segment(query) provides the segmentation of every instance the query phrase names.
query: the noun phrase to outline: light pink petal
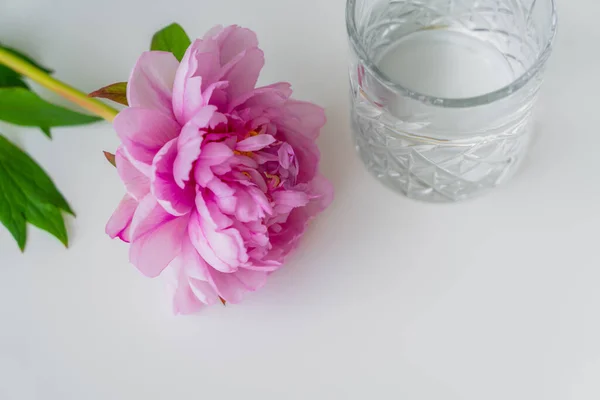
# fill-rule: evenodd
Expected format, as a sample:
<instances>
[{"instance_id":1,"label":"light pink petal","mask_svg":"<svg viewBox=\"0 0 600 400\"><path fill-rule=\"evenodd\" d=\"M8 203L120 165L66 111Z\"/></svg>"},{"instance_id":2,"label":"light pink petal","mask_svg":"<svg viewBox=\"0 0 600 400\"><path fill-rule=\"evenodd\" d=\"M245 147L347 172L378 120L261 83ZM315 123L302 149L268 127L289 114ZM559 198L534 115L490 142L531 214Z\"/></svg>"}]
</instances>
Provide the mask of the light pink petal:
<instances>
[{"instance_id":1,"label":"light pink petal","mask_svg":"<svg viewBox=\"0 0 600 400\"><path fill-rule=\"evenodd\" d=\"M289 190L280 190L272 193L273 200L275 201L275 212L280 214L289 213L292 209L302 207L308 204L310 200L308 195L304 192Z\"/></svg>"},{"instance_id":2,"label":"light pink petal","mask_svg":"<svg viewBox=\"0 0 600 400\"><path fill-rule=\"evenodd\" d=\"M198 195L196 198L196 205L198 212L192 214L188 230L191 241L203 259L212 267L223 272L233 272L243 263L248 262L248 257L243 240L239 232L235 229L231 228L218 230L217 224L214 220L202 196Z\"/></svg>"},{"instance_id":3,"label":"light pink petal","mask_svg":"<svg viewBox=\"0 0 600 400\"><path fill-rule=\"evenodd\" d=\"M254 48L258 46L258 40L255 33L248 29L239 27L240 26L229 26L221 30L215 35L216 29L212 34L220 45L220 60L222 67L228 63L237 55L248 49Z\"/></svg>"},{"instance_id":4,"label":"light pink petal","mask_svg":"<svg viewBox=\"0 0 600 400\"><path fill-rule=\"evenodd\" d=\"M198 110L202 108L205 103L202 94L203 80L202 76L190 77L185 83L186 87L185 88L183 104L181 108L174 108L176 119L182 124L186 124Z\"/></svg>"},{"instance_id":5,"label":"light pink petal","mask_svg":"<svg viewBox=\"0 0 600 400\"><path fill-rule=\"evenodd\" d=\"M241 222L246 222L255 221L263 217L265 214L260 212L262 211L253 200L251 196L244 190L240 190L236 192L237 203L236 204L235 217Z\"/></svg>"},{"instance_id":6,"label":"light pink petal","mask_svg":"<svg viewBox=\"0 0 600 400\"><path fill-rule=\"evenodd\" d=\"M129 106L134 107L139 107L158 110L168 116L172 116L172 95L175 76L179 63L172 53L168 52L154 51L142 53L133 70L127 85L127 95Z\"/></svg>"},{"instance_id":7,"label":"light pink petal","mask_svg":"<svg viewBox=\"0 0 600 400\"><path fill-rule=\"evenodd\" d=\"M215 176L210 166L200 165L202 164L197 163L194 169L194 178L197 184L202 187L206 187L215 177Z\"/></svg>"},{"instance_id":8,"label":"light pink petal","mask_svg":"<svg viewBox=\"0 0 600 400\"><path fill-rule=\"evenodd\" d=\"M188 118L192 116L193 110L202 100L202 91L207 87L215 82L220 69L219 56L219 47L217 43L214 39L209 38L204 40L196 40L187 50L177 71L173 87L173 98L172 105L175 116L180 123L185 124Z\"/></svg>"},{"instance_id":9,"label":"light pink petal","mask_svg":"<svg viewBox=\"0 0 600 400\"><path fill-rule=\"evenodd\" d=\"M255 291L263 287L267 279L267 272L261 271L256 271L241 269L234 273L223 273L214 270L210 270L213 285L220 296L229 303L234 304L241 302L245 293Z\"/></svg>"},{"instance_id":10,"label":"light pink petal","mask_svg":"<svg viewBox=\"0 0 600 400\"><path fill-rule=\"evenodd\" d=\"M264 65L264 55L261 49L256 48L252 48L245 51L236 63L229 68L219 80L228 81L229 83L227 90L230 100L234 99L254 89L258 79L261 70ZM232 63L237 60L231 60Z\"/></svg>"},{"instance_id":11,"label":"light pink petal","mask_svg":"<svg viewBox=\"0 0 600 400\"><path fill-rule=\"evenodd\" d=\"M182 129L181 134L178 139L177 146L177 155L173 167L173 173L175 182L180 188L184 188L186 182L188 182L190 178L190 174L193 164L197 159L199 155L204 133L200 131L198 127L190 122L188 122Z\"/></svg>"},{"instance_id":12,"label":"light pink petal","mask_svg":"<svg viewBox=\"0 0 600 400\"><path fill-rule=\"evenodd\" d=\"M237 108L242 109L252 107L258 107L262 110L266 108L282 108L292 93L291 87L290 83L280 82L265 87L257 88L238 97L233 100L230 105L229 112Z\"/></svg>"},{"instance_id":13,"label":"light pink petal","mask_svg":"<svg viewBox=\"0 0 600 400\"><path fill-rule=\"evenodd\" d=\"M216 203L212 202L207 202L206 204L212 220L213 220L218 231L222 231L232 226L234 221L222 212Z\"/></svg>"},{"instance_id":14,"label":"light pink petal","mask_svg":"<svg viewBox=\"0 0 600 400\"><path fill-rule=\"evenodd\" d=\"M288 100L284 106L285 112L285 126L299 134L304 135L314 140L318 137L320 130L326 123L326 118L324 109L312 103L294 100Z\"/></svg>"},{"instance_id":15,"label":"light pink petal","mask_svg":"<svg viewBox=\"0 0 600 400\"><path fill-rule=\"evenodd\" d=\"M224 30L224 27L221 25L216 25L205 33L203 39L213 38L218 35L218 34Z\"/></svg>"},{"instance_id":16,"label":"light pink petal","mask_svg":"<svg viewBox=\"0 0 600 400\"><path fill-rule=\"evenodd\" d=\"M212 166L220 164L226 161L234 155L232 150L227 145L223 143L212 142L202 146L201 152L198 158L200 164L207 166Z\"/></svg>"},{"instance_id":17,"label":"light pink petal","mask_svg":"<svg viewBox=\"0 0 600 400\"><path fill-rule=\"evenodd\" d=\"M187 185L183 189L175 183L173 171L173 167L177 154L177 139L173 139L164 146L157 154L153 161L152 168L151 189L153 194L161 206L170 214L176 216L180 216L189 213L194 205L195 188L191 185Z\"/></svg>"},{"instance_id":18,"label":"light pink petal","mask_svg":"<svg viewBox=\"0 0 600 400\"><path fill-rule=\"evenodd\" d=\"M311 198L311 204L305 209L310 216L315 216L327 208L332 202L334 198L334 189L331 183L326 178L321 175L317 175L309 184L309 191Z\"/></svg>"},{"instance_id":19,"label":"light pink petal","mask_svg":"<svg viewBox=\"0 0 600 400\"><path fill-rule=\"evenodd\" d=\"M203 108L183 127L177 143L177 157L174 163L173 172L177 185L182 188L189 179L190 174L193 164L197 159L201 151L201 146L203 139L204 131L200 129L207 128L213 119L219 120L221 115L215 116L216 107L212 106L207 106Z\"/></svg>"},{"instance_id":20,"label":"light pink petal","mask_svg":"<svg viewBox=\"0 0 600 400\"><path fill-rule=\"evenodd\" d=\"M181 128L177 122L161 113L143 108L129 107L120 112L114 120L114 127L117 133L128 153L133 159L149 165L158 151L168 142L178 136Z\"/></svg>"},{"instance_id":21,"label":"light pink petal","mask_svg":"<svg viewBox=\"0 0 600 400\"><path fill-rule=\"evenodd\" d=\"M183 267L183 261L180 257L176 257L171 263L163 275L172 275L169 280L170 282L169 287L173 301L173 313L176 315L189 315L199 312L205 305L192 289L191 283L192 279L187 276Z\"/></svg>"},{"instance_id":22,"label":"light pink petal","mask_svg":"<svg viewBox=\"0 0 600 400\"><path fill-rule=\"evenodd\" d=\"M230 186L218 178L213 178L206 186L214 195L216 203L222 211L229 214L233 214L235 211L236 203L235 190Z\"/></svg>"},{"instance_id":23,"label":"light pink petal","mask_svg":"<svg viewBox=\"0 0 600 400\"><path fill-rule=\"evenodd\" d=\"M299 135L295 133L287 131L283 131L284 140L288 142L292 146L297 162L298 167L297 182L300 183L307 183L314 179L318 172L318 168L320 159L320 151L315 141L307 137Z\"/></svg>"},{"instance_id":24,"label":"light pink petal","mask_svg":"<svg viewBox=\"0 0 600 400\"><path fill-rule=\"evenodd\" d=\"M246 152L258 151L268 146L277 140L271 135L259 134L260 135L253 136L243 140L237 143L236 150Z\"/></svg>"},{"instance_id":25,"label":"light pink petal","mask_svg":"<svg viewBox=\"0 0 600 400\"><path fill-rule=\"evenodd\" d=\"M187 276L194 279L208 282L209 280L208 266L204 260L200 256L198 252L190 240L189 236L186 234L182 243L182 248L180 257L182 266L184 269Z\"/></svg>"},{"instance_id":26,"label":"light pink petal","mask_svg":"<svg viewBox=\"0 0 600 400\"><path fill-rule=\"evenodd\" d=\"M278 154L279 162L283 168L288 169L294 164L292 163L297 163L294 152L293 148L287 143L283 143L278 150Z\"/></svg>"},{"instance_id":27,"label":"light pink petal","mask_svg":"<svg viewBox=\"0 0 600 400\"><path fill-rule=\"evenodd\" d=\"M264 272L255 271L241 268L235 273L235 275L249 291L255 291L260 289L266 284L268 275Z\"/></svg>"},{"instance_id":28,"label":"light pink petal","mask_svg":"<svg viewBox=\"0 0 600 400\"><path fill-rule=\"evenodd\" d=\"M250 187L246 189L250 195L255 203L267 214L272 214L273 212L270 201L265 194L260 188L254 187Z\"/></svg>"},{"instance_id":29,"label":"light pink petal","mask_svg":"<svg viewBox=\"0 0 600 400\"><path fill-rule=\"evenodd\" d=\"M197 280L193 278L189 280L191 289L197 299L198 299L203 303L207 305L211 305L215 304L219 301L219 297L215 289L211 283L205 281Z\"/></svg>"},{"instance_id":30,"label":"light pink petal","mask_svg":"<svg viewBox=\"0 0 600 400\"><path fill-rule=\"evenodd\" d=\"M106 225L106 233L113 239L118 237L125 242L130 242L130 227L134 214L139 202L129 195L125 195Z\"/></svg>"},{"instance_id":31,"label":"light pink petal","mask_svg":"<svg viewBox=\"0 0 600 400\"><path fill-rule=\"evenodd\" d=\"M139 201L147 195L150 191L150 179L131 163L123 149L119 148L117 151L115 157L117 170L121 179L125 185L128 193L135 199Z\"/></svg>"},{"instance_id":32,"label":"light pink petal","mask_svg":"<svg viewBox=\"0 0 600 400\"><path fill-rule=\"evenodd\" d=\"M140 204L133 218L131 235L130 262L148 277L156 277L179 255L188 223L189 217L175 217L167 213L150 194Z\"/></svg>"}]
</instances>

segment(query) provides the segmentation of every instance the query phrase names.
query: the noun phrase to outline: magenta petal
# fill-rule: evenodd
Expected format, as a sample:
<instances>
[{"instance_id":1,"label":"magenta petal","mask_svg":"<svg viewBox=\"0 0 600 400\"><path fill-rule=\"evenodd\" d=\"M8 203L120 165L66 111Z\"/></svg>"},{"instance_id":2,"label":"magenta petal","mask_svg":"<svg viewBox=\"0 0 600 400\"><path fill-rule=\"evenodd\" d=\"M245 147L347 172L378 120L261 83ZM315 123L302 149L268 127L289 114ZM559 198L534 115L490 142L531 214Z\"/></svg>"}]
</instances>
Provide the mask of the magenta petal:
<instances>
[{"instance_id":1,"label":"magenta petal","mask_svg":"<svg viewBox=\"0 0 600 400\"><path fill-rule=\"evenodd\" d=\"M118 237L125 242L130 242L130 227L133 217L135 211L138 206L138 201L129 195L125 195L106 225L106 233L113 239Z\"/></svg>"},{"instance_id":2,"label":"magenta petal","mask_svg":"<svg viewBox=\"0 0 600 400\"><path fill-rule=\"evenodd\" d=\"M236 150L246 152L258 151L268 146L276 141L274 137L270 135L262 134L263 135L258 135L250 137L241 141L236 144Z\"/></svg>"},{"instance_id":3,"label":"magenta petal","mask_svg":"<svg viewBox=\"0 0 600 400\"><path fill-rule=\"evenodd\" d=\"M150 51L142 54L138 60L133 70L127 85L127 95L129 106L134 107L139 107L158 110L168 116L172 116L172 95L175 76L179 63L171 52Z\"/></svg>"},{"instance_id":4,"label":"magenta petal","mask_svg":"<svg viewBox=\"0 0 600 400\"><path fill-rule=\"evenodd\" d=\"M164 146L157 154L153 162L152 169L151 189L153 194L161 206L169 213L175 216L179 216L184 215L190 212L194 204L194 199L195 191L192 185L185 186L183 189L176 184L173 175L173 167L177 154L177 139L173 139Z\"/></svg>"},{"instance_id":5,"label":"magenta petal","mask_svg":"<svg viewBox=\"0 0 600 400\"><path fill-rule=\"evenodd\" d=\"M134 215L131 228L130 262L148 277L156 277L179 255L188 223L189 217L175 217L167 213L150 194L140 204Z\"/></svg>"},{"instance_id":6,"label":"magenta petal","mask_svg":"<svg viewBox=\"0 0 600 400\"><path fill-rule=\"evenodd\" d=\"M152 164L152 161L157 152L168 142L178 136L180 131L180 127L178 123L172 119L158 112L141 108L131 107L125 109L118 114L114 121L114 127L129 155L136 160L146 164Z\"/></svg>"},{"instance_id":7,"label":"magenta petal","mask_svg":"<svg viewBox=\"0 0 600 400\"><path fill-rule=\"evenodd\" d=\"M118 173L126 188L128 193L135 199L139 201L147 195L150 191L150 179L131 163L123 149L119 148L116 153L115 158Z\"/></svg>"}]
</instances>

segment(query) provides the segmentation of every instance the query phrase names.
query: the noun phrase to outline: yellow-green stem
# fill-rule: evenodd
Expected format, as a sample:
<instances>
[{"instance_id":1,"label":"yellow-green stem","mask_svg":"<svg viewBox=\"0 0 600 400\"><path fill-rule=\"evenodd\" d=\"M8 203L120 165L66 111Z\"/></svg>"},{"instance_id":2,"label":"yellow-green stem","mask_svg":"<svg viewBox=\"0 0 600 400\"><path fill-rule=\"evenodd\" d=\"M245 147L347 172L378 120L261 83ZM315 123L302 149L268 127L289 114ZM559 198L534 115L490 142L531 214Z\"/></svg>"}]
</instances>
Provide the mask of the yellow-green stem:
<instances>
[{"instance_id":1,"label":"yellow-green stem","mask_svg":"<svg viewBox=\"0 0 600 400\"><path fill-rule=\"evenodd\" d=\"M117 110L95 99L63 82L59 81L40 69L7 51L0 47L0 63L5 65L22 75L27 77L44 87L54 92L94 114L112 123L119 110Z\"/></svg>"}]
</instances>

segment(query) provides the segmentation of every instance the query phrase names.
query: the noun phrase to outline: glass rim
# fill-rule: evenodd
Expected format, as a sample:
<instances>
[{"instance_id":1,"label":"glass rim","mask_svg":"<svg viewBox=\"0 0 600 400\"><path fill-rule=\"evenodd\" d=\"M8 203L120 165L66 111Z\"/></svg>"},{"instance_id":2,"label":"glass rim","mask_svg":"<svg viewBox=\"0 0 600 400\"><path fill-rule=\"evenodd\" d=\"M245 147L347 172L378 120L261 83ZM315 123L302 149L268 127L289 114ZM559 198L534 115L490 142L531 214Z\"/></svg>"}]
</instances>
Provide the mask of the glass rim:
<instances>
[{"instance_id":1,"label":"glass rim","mask_svg":"<svg viewBox=\"0 0 600 400\"><path fill-rule=\"evenodd\" d=\"M417 92L406 87L387 78L385 74L381 71L369 56L358 39L358 32L356 27L355 14L356 4L358 0L347 0L346 7L346 20L347 32L352 48L362 60L365 68L389 89L418 101L428 104L449 108L464 108L485 105L504 99L524 87L541 69L545 64L551 53L557 30L557 17L555 0L550 0L552 9L550 35L544 48L535 61L524 73L510 83L494 91L485 94L472 97L462 98L448 98L432 96Z\"/></svg>"}]
</instances>

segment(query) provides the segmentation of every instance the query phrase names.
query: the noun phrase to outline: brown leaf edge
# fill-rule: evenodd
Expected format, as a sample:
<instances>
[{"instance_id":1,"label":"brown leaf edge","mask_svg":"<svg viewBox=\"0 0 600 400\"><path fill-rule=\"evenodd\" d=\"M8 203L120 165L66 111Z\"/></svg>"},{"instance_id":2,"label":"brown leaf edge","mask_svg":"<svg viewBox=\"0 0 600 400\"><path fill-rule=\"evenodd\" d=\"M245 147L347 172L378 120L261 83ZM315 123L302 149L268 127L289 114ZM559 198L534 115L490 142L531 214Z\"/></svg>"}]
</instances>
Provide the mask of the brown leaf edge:
<instances>
[{"instance_id":1,"label":"brown leaf edge","mask_svg":"<svg viewBox=\"0 0 600 400\"><path fill-rule=\"evenodd\" d=\"M89 97L96 98L104 98L126 106L128 106L127 95L126 97L127 89L127 82L119 82L104 87L93 92L88 95Z\"/></svg>"},{"instance_id":2,"label":"brown leaf edge","mask_svg":"<svg viewBox=\"0 0 600 400\"><path fill-rule=\"evenodd\" d=\"M115 154L105 151L103 151L105 157L109 163L116 167L116 161Z\"/></svg>"}]
</instances>

